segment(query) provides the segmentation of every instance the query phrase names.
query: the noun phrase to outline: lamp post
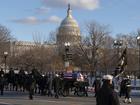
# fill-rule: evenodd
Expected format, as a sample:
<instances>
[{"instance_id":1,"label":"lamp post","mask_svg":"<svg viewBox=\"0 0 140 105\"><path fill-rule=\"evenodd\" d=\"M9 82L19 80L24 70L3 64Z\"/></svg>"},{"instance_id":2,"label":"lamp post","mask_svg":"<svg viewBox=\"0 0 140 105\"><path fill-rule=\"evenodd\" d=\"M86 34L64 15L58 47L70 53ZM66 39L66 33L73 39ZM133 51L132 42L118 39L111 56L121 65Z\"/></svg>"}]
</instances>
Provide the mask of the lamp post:
<instances>
[{"instance_id":1,"label":"lamp post","mask_svg":"<svg viewBox=\"0 0 140 105\"><path fill-rule=\"evenodd\" d=\"M70 48L69 50L70 44L69 42L65 42L64 44L65 48L65 54L64 54L65 56L64 60L65 58L65 68L68 68L69 66L69 54L70 50L69 52ZM67 70L66 69L66 71L67 71Z\"/></svg>"},{"instance_id":2,"label":"lamp post","mask_svg":"<svg viewBox=\"0 0 140 105\"><path fill-rule=\"evenodd\" d=\"M6 72L7 60L8 52L6 51L5 50L4 54L5 66L5 74Z\"/></svg>"},{"instance_id":3,"label":"lamp post","mask_svg":"<svg viewBox=\"0 0 140 105\"><path fill-rule=\"evenodd\" d=\"M140 78L140 35L138 35L137 38L137 42L139 49L139 58L138 56L139 60L139 69L138 67L139 75L138 75Z\"/></svg>"},{"instance_id":4,"label":"lamp post","mask_svg":"<svg viewBox=\"0 0 140 105\"><path fill-rule=\"evenodd\" d=\"M123 45L122 40L114 40L114 46L117 50L117 62L118 60L117 64L119 62L120 56L120 49L122 45ZM119 72L120 71L120 67L116 67L115 71L115 75L117 75Z\"/></svg>"},{"instance_id":5,"label":"lamp post","mask_svg":"<svg viewBox=\"0 0 140 105\"><path fill-rule=\"evenodd\" d=\"M120 49L122 45L123 45L122 40L115 40L114 43L114 47L117 48L117 53L118 59L119 61L120 53Z\"/></svg>"}]
</instances>

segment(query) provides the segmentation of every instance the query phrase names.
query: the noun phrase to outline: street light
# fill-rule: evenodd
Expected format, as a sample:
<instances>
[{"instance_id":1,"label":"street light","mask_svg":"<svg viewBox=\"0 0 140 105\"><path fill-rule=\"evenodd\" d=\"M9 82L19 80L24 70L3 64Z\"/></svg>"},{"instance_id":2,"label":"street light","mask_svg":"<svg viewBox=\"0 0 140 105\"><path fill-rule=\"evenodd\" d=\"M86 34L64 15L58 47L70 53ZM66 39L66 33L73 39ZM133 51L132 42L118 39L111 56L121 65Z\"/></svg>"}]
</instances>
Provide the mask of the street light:
<instances>
[{"instance_id":1,"label":"street light","mask_svg":"<svg viewBox=\"0 0 140 105\"><path fill-rule=\"evenodd\" d=\"M64 43L65 47L69 47L70 46L70 42L66 42Z\"/></svg>"},{"instance_id":2,"label":"street light","mask_svg":"<svg viewBox=\"0 0 140 105\"><path fill-rule=\"evenodd\" d=\"M65 42L64 44L65 48L65 54L67 55L69 52L70 43L69 42Z\"/></svg>"},{"instance_id":3,"label":"street light","mask_svg":"<svg viewBox=\"0 0 140 105\"><path fill-rule=\"evenodd\" d=\"M65 55L64 53L65 57L64 55L65 64L65 68L68 68L69 66L69 54L70 50L69 52L70 48L69 50L70 44L70 42L66 42L64 43L65 49Z\"/></svg>"},{"instance_id":4,"label":"street light","mask_svg":"<svg viewBox=\"0 0 140 105\"><path fill-rule=\"evenodd\" d=\"M114 40L114 46L119 47L121 47L123 43L122 44L122 40Z\"/></svg>"},{"instance_id":5,"label":"street light","mask_svg":"<svg viewBox=\"0 0 140 105\"><path fill-rule=\"evenodd\" d=\"M5 74L6 72L6 68L7 64L6 66L7 60L8 52L6 50L4 53L5 65Z\"/></svg>"},{"instance_id":6,"label":"street light","mask_svg":"<svg viewBox=\"0 0 140 105\"><path fill-rule=\"evenodd\" d=\"M117 48L117 52L118 58L119 60L120 54L120 50L119 50L122 45L123 45L122 40L115 40L114 43L114 47Z\"/></svg>"},{"instance_id":7,"label":"street light","mask_svg":"<svg viewBox=\"0 0 140 105\"><path fill-rule=\"evenodd\" d=\"M139 74L139 78L140 76L140 35L138 35L137 38L137 43L139 47L139 69L138 67Z\"/></svg>"},{"instance_id":8,"label":"street light","mask_svg":"<svg viewBox=\"0 0 140 105\"><path fill-rule=\"evenodd\" d=\"M114 46L117 50L117 62L118 60L117 64L119 62L120 56L120 49L122 45L123 45L122 40L114 40ZM120 70L120 67L116 67L115 71L115 75L117 75Z\"/></svg>"}]
</instances>

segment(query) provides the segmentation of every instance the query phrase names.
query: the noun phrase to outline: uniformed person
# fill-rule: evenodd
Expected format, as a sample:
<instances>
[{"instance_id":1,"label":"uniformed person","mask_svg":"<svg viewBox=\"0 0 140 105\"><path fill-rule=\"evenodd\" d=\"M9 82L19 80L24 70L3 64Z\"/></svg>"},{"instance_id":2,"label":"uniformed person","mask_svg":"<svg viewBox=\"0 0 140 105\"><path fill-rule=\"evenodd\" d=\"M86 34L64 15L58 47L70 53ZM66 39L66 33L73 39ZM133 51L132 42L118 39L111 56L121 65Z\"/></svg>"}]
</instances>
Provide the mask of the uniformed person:
<instances>
[{"instance_id":1,"label":"uniformed person","mask_svg":"<svg viewBox=\"0 0 140 105\"><path fill-rule=\"evenodd\" d=\"M124 86L125 90L125 98L124 102L127 103L127 102L130 103L132 102L130 95L131 89L131 81L129 76L128 75L124 81L125 88Z\"/></svg>"},{"instance_id":2,"label":"uniformed person","mask_svg":"<svg viewBox=\"0 0 140 105\"><path fill-rule=\"evenodd\" d=\"M102 86L97 93L96 99L97 105L120 105L119 100L119 99L116 92L115 92L113 88L112 90L112 81L113 77L110 75L105 75L103 78L103 85Z\"/></svg>"},{"instance_id":3,"label":"uniformed person","mask_svg":"<svg viewBox=\"0 0 140 105\"><path fill-rule=\"evenodd\" d=\"M53 80L54 91L55 93L55 98L59 98L59 92L60 88L61 80L58 74L56 74Z\"/></svg>"},{"instance_id":4,"label":"uniformed person","mask_svg":"<svg viewBox=\"0 0 140 105\"><path fill-rule=\"evenodd\" d=\"M125 91L125 83L124 85L125 79L122 79L122 80L120 84L120 91L119 95L121 98L122 94L124 97Z\"/></svg>"},{"instance_id":5,"label":"uniformed person","mask_svg":"<svg viewBox=\"0 0 140 105\"><path fill-rule=\"evenodd\" d=\"M31 74L30 73L28 80L28 85L29 89L28 87L29 91L29 99L33 100L33 96L35 87L35 80L33 75Z\"/></svg>"},{"instance_id":6,"label":"uniformed person","mask_svg":"<svg viewBox=\"0 0 140 105\"><path fill-rule=\"evenodd\" d=\"M52 87L53 83L53 75L51 74L49 74L48 81L48 96L53 96L52 90L53 86Z\"/></svg>"}]
</instances>

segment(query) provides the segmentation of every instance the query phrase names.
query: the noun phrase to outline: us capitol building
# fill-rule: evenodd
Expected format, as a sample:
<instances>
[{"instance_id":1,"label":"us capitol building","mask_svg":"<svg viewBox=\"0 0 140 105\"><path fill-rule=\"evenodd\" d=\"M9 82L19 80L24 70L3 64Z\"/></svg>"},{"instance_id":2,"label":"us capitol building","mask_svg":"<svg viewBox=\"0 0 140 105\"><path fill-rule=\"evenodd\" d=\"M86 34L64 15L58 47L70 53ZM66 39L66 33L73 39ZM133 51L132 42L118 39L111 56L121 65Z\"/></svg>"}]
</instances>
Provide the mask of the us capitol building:
<instances>
[{"instance_id":1,"label":"us capitol building","mask_svg":"<svg viewBox=\"0 0 140 105\"><path fill-rule=\"evenodd\" d=\"M72 10L70 6L70 5L69 3L67 11L67 15L61 23L58 29L58 31L56 35L56 43L54 44L50 44L52 45L48 44L48 45L45 43L42 44L43 46L48 47L52 47L57 46L59 50L59 48L64 48L64 43L69 42L71 45L72 46L77 44L80 43L81 39L80 33L80 29L77 22L73 17L72 14ZM36 46L35 42L23 41L14 41L16 42L12 42L11 44L10 51L12 55L13 51L15 53L22 53L24 51L34 48Z\"/></svg>"}]
</instances>

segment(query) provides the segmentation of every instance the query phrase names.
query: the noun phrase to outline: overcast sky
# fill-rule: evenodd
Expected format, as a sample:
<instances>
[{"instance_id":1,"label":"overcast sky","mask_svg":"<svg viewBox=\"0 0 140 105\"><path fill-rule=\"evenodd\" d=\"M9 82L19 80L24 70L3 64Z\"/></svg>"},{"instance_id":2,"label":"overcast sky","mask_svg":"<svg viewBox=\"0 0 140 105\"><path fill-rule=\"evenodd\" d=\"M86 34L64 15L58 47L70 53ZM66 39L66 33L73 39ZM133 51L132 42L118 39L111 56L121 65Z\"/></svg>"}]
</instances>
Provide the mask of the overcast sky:
<instances>
[{"instance_id":1,"label":"overcast sky","mask_svg":"<svg viewBox=\"0 0 140 105\"><path fill-rule=\"evenodd\" d=\"M118 33L129 33L135 31L139 28L140 28L140 0L0 0L0 24L6 26L11 32L17 40L23 40L32 41L33 39L33 35L37 33L48 36L47 35L51 32L49 31L55 31L57 27L59 27L61 20L63 20L66 16L67 7L68 3L70 3L73 11L72 12L73 16L77 21L81 29L82 32L84 28L83 29L84 24L90 21L96 21L100 23L101 24L109 25L112 33L112 35L116 35Z\"/></svg>"}]
</instances>

